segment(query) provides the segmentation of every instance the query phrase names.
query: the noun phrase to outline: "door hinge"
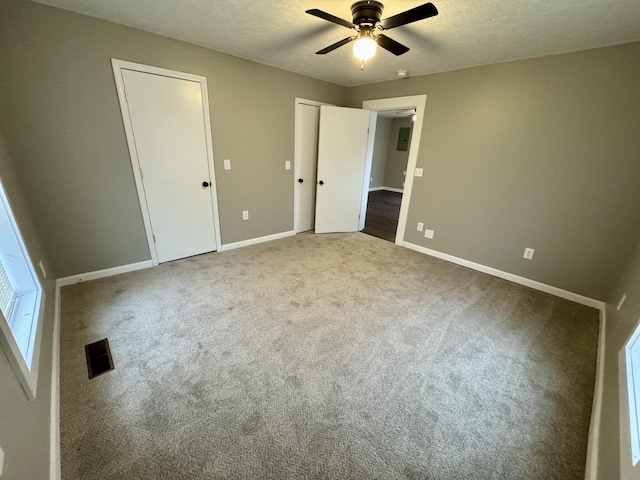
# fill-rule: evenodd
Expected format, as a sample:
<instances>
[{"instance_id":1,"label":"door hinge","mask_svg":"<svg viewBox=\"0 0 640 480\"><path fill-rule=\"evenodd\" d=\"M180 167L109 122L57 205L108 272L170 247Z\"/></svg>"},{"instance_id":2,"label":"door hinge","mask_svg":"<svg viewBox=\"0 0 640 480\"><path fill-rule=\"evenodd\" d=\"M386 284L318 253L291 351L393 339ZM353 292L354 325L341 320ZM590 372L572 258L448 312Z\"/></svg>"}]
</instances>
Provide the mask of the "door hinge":
<instances>
[{"instance_id":1,"label":"door hinge","mask_svg":"<svg viewBox=\"0 0 640 480\"><path fill-rule=\"evenodd\" d=\"M129 100L128 91L125 87L124 90L123 88L124 92L125 99L128 103Z\"/></svg>"},{"instance_id":2,"label":"door hinge","mask_svg":"<svg viewBox=\"0 0 640 480\"><path fill-rule=\"evenodd\" d=\"M156 242L157 244L155 234L152 234L153 240L155 245Z\"/></svg>"}]
</instances>

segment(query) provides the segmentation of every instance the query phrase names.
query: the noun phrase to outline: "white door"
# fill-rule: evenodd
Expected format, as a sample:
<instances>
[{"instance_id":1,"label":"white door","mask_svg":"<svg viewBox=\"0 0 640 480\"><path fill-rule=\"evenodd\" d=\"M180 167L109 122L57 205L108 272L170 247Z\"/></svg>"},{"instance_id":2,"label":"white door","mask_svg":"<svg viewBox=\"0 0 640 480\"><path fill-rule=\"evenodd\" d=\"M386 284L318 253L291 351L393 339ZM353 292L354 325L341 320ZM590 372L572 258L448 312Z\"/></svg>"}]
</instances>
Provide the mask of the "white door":
<instances>
[{"instance_id":1,"label":"white door","mask_svg":"<svg viewBox=\"0 0 640 480\"><path fill-rule=\"evenodd\" d=\"M296 201L298 206L296 215L295 226L296 233L314 229L316 192L316 184L317 162L320 106L303 104L297 104L297 126L296 131L297 153L295 177L296 181Z\"/></svg>"},{"instance_id":2,"label":"white door","mask_svg":"<svg viewBox=\"0 0 640 480\"><path fill-rule=\"evenodd\" d=\"M216 250L211 180L209 168L204 116L208 114L204 109L200 83L193 81L123 69L122 75L128 98L127 103L147 206L158 259L160 263Z\"/></svg>"},{"instance_id":3,"label":"white door","mask_svg":"<svg viewBox=\"0 0 640 480\"><path fill-rule=\"evenodd\" d=\"M368 110L321 106L318 153L315 233L346 232L354 232L359 230L367 156L369 147L369 129L372 113Z\"/></svg>"}]
</instances>

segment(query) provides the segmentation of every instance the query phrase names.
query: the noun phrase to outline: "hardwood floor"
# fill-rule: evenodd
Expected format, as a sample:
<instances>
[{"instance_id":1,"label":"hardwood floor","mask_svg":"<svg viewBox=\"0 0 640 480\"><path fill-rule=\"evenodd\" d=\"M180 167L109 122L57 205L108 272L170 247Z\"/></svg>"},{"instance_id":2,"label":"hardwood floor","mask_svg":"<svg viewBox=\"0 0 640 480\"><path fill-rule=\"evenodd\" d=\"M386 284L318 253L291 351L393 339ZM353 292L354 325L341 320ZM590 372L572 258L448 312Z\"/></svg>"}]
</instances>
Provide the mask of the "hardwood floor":
<instances>
[{"instance_id":1,"label":"hardwood floor","mask_svg":"<svg viewBox=\"0 0 640 480\"><path fill-rule=\"evenodd\" d=\"M394 243L397 228L402 197L402 193L381 190L377 191L369 192L364 232L365 233Z\"/></svg>"}]
</instances>

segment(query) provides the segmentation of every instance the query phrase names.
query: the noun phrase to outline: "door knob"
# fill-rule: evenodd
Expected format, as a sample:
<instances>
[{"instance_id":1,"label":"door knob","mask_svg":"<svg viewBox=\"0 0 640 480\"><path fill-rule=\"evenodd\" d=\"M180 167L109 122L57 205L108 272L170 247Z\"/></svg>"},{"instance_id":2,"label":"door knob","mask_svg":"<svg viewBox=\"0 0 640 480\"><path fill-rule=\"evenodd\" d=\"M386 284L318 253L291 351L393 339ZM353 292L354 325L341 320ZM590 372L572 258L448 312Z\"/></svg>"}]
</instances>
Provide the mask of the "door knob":
<instances>
[{"instance_id":1,"label":"door knob","mask_svg":"<svg viewBox=\"0 0 640 480\"><path fill-rule=\"evenodd\" d=\"M210 183L206 181L204 181L203 183L202 181L202 186L205 187L205 188L210 186Z\"/></svg>"},{"instance_id":2,"label":"door knob","mask_svg":"<svg viewBox=\"0 0 640 480\"><path fill-rule=\"evenodd\" d=\"M323 180L320 180L318 183L319 185L323 185L324 184Z\"/></svg>"},{"instance_id":3,"label":"door knob","mask_svg":"<svg viewBox=\"0 0 640 480\"><path fill-rule=\"evenodd\" d=\"M299 178L298 181L299 183L303 183L304 180L301 178Z\"/></svg>"}]
</instances>

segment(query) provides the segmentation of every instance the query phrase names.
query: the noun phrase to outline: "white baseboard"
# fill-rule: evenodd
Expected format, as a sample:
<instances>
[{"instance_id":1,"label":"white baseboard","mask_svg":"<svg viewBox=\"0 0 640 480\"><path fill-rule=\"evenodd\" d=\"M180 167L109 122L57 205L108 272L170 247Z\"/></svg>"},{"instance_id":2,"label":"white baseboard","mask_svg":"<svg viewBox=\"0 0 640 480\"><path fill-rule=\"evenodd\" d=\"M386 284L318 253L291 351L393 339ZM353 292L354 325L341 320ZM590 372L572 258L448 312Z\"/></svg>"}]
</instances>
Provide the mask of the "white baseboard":
<instances>
[{"instance_id":1,"label":"white baseboard","mask_svg":"<svg viewBox=\"0 0 640 480\"><path fill-rule=\"evenodd\" d=\"M404 189L400 188L381 186L379 187L375 187L369 188L369 192L375 191L379 191L383 190L388 191L400 193L404 193Z\"/></svg>"},{"instance_id":2,"label":"white baseboard","mask_svg":"<svg viewBox=\"0 0 640 480\"><path fill-rule=\"evenodd\" d=\"M585 480L596 480L598 475L599 432L601 420L605 357L606 333L606 308L600 311L599 335L597 355L596 375L590 425L588 437L587 454L585 474Z\"/></svg>"},{"instance_id":3,"label":"white baseboard","mask_svg":"<svg viewBox=\"0 0 640 480\"><path fill-rule=\"evenodd\" d=\"M493 268L454 256L404 241L401 245L407 248L475 270L500 278L566 299L584 305L595 308L601 311L605 310L605 303L601 301L587 297L533 280Z\"/></svg>"},{"instance_id":4,"label":"white baseboard","mask_svg":"<svg viewBox=\"0 0 640 480\"><path fill-rule=\"evenodd\" d=\"M60 423L60 317L60 313L61 295L60 286L56 285L55 290L54 324L53 329L51 384L50 427L50 480L61 480Z\"/></svg>"},{"instance_id":5,"label":"white baseboard","mask_svg":"<svg viewBox=\"0 0 640 480\"><path fill-rule=\"evenodd\" d=\"M293 236L296 234L294 231L287 231L274 234L233 243L222 245L218 248L218 251L221 252L257 244L270 241L288 237Z\"/></svg>"},{"instance_id":6,"label":"white baseboard","mask_svg":"<svg viewBox=\"0 0 640 480\"><path fill-rule=\"evenodd\" d=\"M97 271L74 275L57 279L56 282L56 286L60 287L111 276L143 269L149 268L153 266L152 260L148 260L141 262L115 267Z\"/></svg>"}]
</instances>

